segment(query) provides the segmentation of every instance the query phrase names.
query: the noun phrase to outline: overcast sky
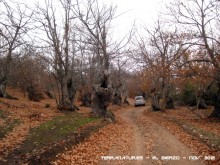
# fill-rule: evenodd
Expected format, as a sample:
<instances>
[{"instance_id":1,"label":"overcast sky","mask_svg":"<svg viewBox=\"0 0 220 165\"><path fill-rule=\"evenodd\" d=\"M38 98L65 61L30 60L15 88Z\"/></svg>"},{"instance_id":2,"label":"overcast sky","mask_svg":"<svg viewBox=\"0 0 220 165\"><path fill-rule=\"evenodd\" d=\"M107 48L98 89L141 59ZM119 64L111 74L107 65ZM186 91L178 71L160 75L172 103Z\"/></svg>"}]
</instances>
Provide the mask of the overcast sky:
<instances>
[{"instance_id":1,"label":"overcast sky","mask_svg":"<svg viewBox=\"0 0 220 165\"><path fill-rule=\"evenodd\" d=\"M151 22L158 17L158 15L159 11L163 10L164 4L164 0L110 0L113 4L117 5L118 7L118 13L122 13L127 11L127 13L120 17L126 18L126 21L131 21L135 19L139 22L144 23ZM106 0L106 1L110 1L108 0ZM167 2L169 1L167 0L166 0Z\"/></svg>"},{"instance_id":2,"label":"overcast sky","mask_svg":"<svg viewBox=\"0 0 220 165\"><path fill-rule=\"evenodd\" d=\"M113 21L113 26L114 36L116 36L120 38L123 37L127 34L128 34L131 29L135 21L135 23L137 27L152 25L154 24L154 23L158 18L160 12L164 11L165 7L165 3L168 3L173 0L98 0L98 1L110 4L116 5L117 7L116 15L121 15ZM40 2L40 4L44 5L44 0L15 0L17 1L24 2L26 1L28 5L33 6L34 6L35 2ZM59 2L56 0L52 2L55 4Z\"/></svg>"},{"instance_id":3,"label":"overcast sky","mask_svg":"<svg viewBox=\"0 0 220 165\"><path fill-rule=\"evenodd\" d=\"M129 30L135 20L135 22L137 26L146 25L151 25L151 27L158 18L159 14L159 13L165 10L165 3L168 3L170 0L103 0L109 3L109 1L110 1L114 4L112 5L117 5L117 14L125 13L118 17L117 19L114 24L114 25L116 29L114 30L119 31L120 35L121 34L127 30Z\"/></svg>"}]
</instances>

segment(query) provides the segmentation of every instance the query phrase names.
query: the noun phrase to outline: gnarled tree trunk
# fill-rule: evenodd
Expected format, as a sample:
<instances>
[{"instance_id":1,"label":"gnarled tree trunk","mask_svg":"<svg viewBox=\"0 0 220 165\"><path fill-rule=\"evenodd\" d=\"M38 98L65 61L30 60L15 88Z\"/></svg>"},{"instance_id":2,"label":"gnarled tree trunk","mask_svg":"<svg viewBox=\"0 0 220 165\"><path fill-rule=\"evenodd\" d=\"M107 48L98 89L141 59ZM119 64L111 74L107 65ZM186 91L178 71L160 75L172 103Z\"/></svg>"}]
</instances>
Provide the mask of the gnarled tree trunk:
<instances>
[{"instance_id":1,"label":"gnarled tree trunk","mask_svg":"<svg viewBox=\"0 0 220 165\"><path fill-rule=\"evenodd\" d=\"M121 92L122 84L121 83L115 87L115 89L113 97L113 104L117 105L121 105L122 101L121 93L123 92Z\"/></svg>"},{"instance_id":2,"label":"gnarled tree trunk","mask_svg":"<svg viewBox=\"0 0 220 165\"><path fill-rule=\"evenodd\" d=\"M67 82L67 87L68 97L70 104L70 110L72 111L77 109L78 111L78 109L73 103L76 93L77 87L76 89L76 84L74 82L72 78L69 78Z\"/></svg>"},{"instance_id":3,"label":"gnarled tree trunk","mask_svg":"<svg viewBox=\"0 0 220 165\"><path fill-rule=\"evenodd\" d=\"M61 89L59 90L61 91L60 96L61 94L58 107L59 110L69 110L73 111L75 110L79 110L77 106L73 104L73 103L76 93L77 88L75 83L74 82L72 78L64 78L60 84Z\"/></svg>"},{"instance_id":4,"label":"gnarled tree trunk","mask_svg":"<svg viewBox=\"0 0 220 165\"><path fill-rule=\"evenodd\" d=\"M124 99L123 104L131 105L130 104L128 100L127 95Z\"/></svg>"},{"instance_id":5,"label":"gnarled tree trunk","mask_svg":"<svg viewBox=\"0 0 220 165\"><path fill-rule=\"evenodd\" d=\"M6 86L7 80L5 76L1 78L0 79L0 97L2 97L6 98L7 94L6 93Z\"/></svg>"},{"instance_id":6,"label":"gnarled tree trunk","mask_svg":"<svg viewBox=\"0 0 220 165\"><path fill-rule=\"evenodd\" d=\"M172 98L170 97L166 100L166 104L165 108L168 109L175 109L174 102Z\"/></svg>"},{"instance_id":7,"label":"gnarled tree trunk","mask_svg":"<svg viewBox=\"0 0 220 165\"><path fill-rule=\"evenodd\" d=\"M205 97L205 90L201 91L203 90L201 90L197 92L196 100L197 102L196 109L207 109L207 104L206 106L204 95Z\"/></svg>"},{"instance_id":8,"label":"gnarled tree trunk","mask_svg":"<svg viewBox=\"0 0 220 165\"><path fill-rule=\"evenodd\" d=\"M213 117L220 118L220 81L218 84L218 89L217 96L215 102L214 110L211 115L210 117Z\"/></svg>"},{"instance_id":9,"label":"gnarled tree trunk","mask_svg":"<svg viewBox=\"0 0 220 165\"><path fill-rule=\"evenodd\" d=\"M159 97L158 93L157 93L155 88L154 87L151 91L151 103L152 109L153 111L157 111L161 110L159 103Z\"/></svg>"},{"instance_id":10,"label":"gnarled tree trunk","mask_svg":"<svg viewBox=\"0 0 220 165\"><path fill-rule=\"evenodd\" d=\"M109 81L109 74L106 70L101 76L100 74L100 80L96 82L93 86L94 93L93 94L92 101L92 105L93 111L97 116L102 117L105 119L107 114L107 107L108 107L111 100L112 90L113 90L111 85Z\"/></svg>"},{"instance_id":11,"label":"gnarled tree trunk","mask_svg":"<svg viewBox=\"0 0 220 165\"><path fill-rule=\"evenodd\" d=\"M90 107L91 107L92 100L91 99L91 93L89 92L84 92L82 95L81 102L82 100L82 102L81 106Z\"/></svg>"}]
</instances>

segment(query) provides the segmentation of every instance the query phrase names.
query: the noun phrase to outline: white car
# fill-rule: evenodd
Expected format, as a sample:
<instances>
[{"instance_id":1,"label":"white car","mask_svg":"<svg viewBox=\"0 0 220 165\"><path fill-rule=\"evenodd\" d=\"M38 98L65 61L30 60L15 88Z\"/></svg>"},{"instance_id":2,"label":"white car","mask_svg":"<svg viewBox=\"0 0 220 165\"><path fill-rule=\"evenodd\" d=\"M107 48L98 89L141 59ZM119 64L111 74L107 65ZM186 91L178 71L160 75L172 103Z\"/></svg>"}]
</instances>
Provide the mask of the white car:
<instances>
[{"instance_id":1,"label":"white car","mask_svg":"<svg viewBox=\"0 0 220 165\"><path fill-rule=\"evenodd\" d=\"M134 101L134 105L135 107L138 106L145 106L145 100L143 96L136 96Z\"/></svg>"}]
</instances>

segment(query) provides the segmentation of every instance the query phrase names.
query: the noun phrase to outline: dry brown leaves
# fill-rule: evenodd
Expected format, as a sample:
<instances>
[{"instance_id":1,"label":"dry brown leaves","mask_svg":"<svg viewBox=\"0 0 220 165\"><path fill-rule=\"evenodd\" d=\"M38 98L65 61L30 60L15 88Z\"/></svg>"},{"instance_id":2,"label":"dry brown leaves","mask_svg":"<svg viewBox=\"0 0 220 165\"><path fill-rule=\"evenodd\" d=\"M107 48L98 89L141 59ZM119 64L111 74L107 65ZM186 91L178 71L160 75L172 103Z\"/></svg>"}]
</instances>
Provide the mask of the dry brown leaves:
<instances>
[{"instance_id":1,"label":"dry brown leaves","mask_svg":"<svg viewBox=\"0 0 220 165\"><path fill-rule=\"evenodd\" d=\"M37 124L37 122L35 123L25 123L15 127L12 132L8 133L6 137L1 140L0 147L0 153L3 152L5 152L1 154L4 154L6 156L10 151L15 149L15 148L19 147L19 146L27 136L30 128L35 127L39 125L39 121Z\"/></svg>"},{"instance_id":2,"label":"dry brown leaves","mask_svg":"<svg viewBox=\"0 0 220 165\"><path fill-rule=\"evenodd\" d=\"M66 152L61 154L57 155L58 158L59 159L52 163L55 165L76 164L82 165L80 164L102 164L101 157L101 156L105 156L112 153L113 152L109 149L114 149L114 154L119 155L121 155L128 154L130 150L130 143L131 137L132 139L131 132L132 132L131 127L127 126L125 122L123 122L119 117L116 124L110 124L105 127L101 129L96 133L92 135L85 141L72 148L72 150Z\"/></svg>"},{"instance_id":3,"label":"dry brown leaves","mask_svg":"<svg viewBox=\"0 0 220 165\"><path fill-rule=\"evenodd\" d=\"M210 120L206 118L210 115L210 114L212 111L212 109L210 108L206 110L197 110L191 111L185 107L181 107L174 110L170 110L166 111L166 113L167 115L175 117L177 119L185 120L186 121L200 128L214 133L220 136L220 129L219 122L210 122Z\"/></svg>"},{"instance_id":4,"label":"dry brown leaves","mask_svg":"<svg viewBox=\"0 0 220 165\"><path fill-rule=\"evenodd\" d=\"M168 120L167 119L166 117L167 115L175 117L181 119L187 120L187 121L195 124L196 123L198 127L214 132L218 132L219 130L219 126L216 127L216 123L211 123L204 125L202 124L206 124L204 122L200 122L196 120L193 120L196 118L189 110L183 109L179 110L174 110L166 111L166 113L156 112L151 113L151 112L148 111L146 115L150 116L151 119L161 125L162 125L172 133L182 142L191 149L192 153L199 153L199 155L204 156L202 157L211 155L215 156L218 162L213 161L207 162L205 163L212 164L218 164L220 160L219 159L220 151L215 151L211 149L205 144L201 142L200 141L199 139L185 132L181 127L174 123ZM213 131L215 130L210 128L216 128L217 130L218 131Z\"/></svg>"},{"instance_id":5,"label":"dry brown leaves","mask_svg":"<svg viewBox=\"0 0 220 165\"><path fill-rule=\"evenodd\" d=\"M6 155L9 151L13 150L19 146L26 138L30 129L31 128L35 127L44 122L59 114L55 108L55 102L54 100L46 99L40 102L34 102L30 101L26 98L24 98L20 91L16 90L13 91L9 89L9 93L12 94L13 92L13 96L18 98L20 100L7 100L9 99L0 98L0 109L6 113L8 119L18 119L20 122L20 124L14 127L14 128L11 132L7 134L5 138L1 139L0 146L0 153ZM50 109L44 107L46 103L50 103L51 107ZM7 124L2 121L0 121L0 125ZM36 116L37 117L32 117L32 116Z\"/></svg>"},{"instance_id":6,"label":"dry brown leaves","mask_svg":"<svg viewBox=\"0 0 220 165\"><path fill-rule=\"evenodd\" d=\"M146 151L145 156L148 157L154 156L152 154L152 151L154 147L155 139L152 134L148 134L147 131L152 128L151 127L152 124L150 120L149 120L147 116L146 116L143 115L139 117L137 121L138 124L142 126L139 126L143 128L141 129L145 129L142 131L147 133L144 135L146 139L145 142L145 149L146 147L145 151L145 153Z\"/></svg>"}]
</instances>

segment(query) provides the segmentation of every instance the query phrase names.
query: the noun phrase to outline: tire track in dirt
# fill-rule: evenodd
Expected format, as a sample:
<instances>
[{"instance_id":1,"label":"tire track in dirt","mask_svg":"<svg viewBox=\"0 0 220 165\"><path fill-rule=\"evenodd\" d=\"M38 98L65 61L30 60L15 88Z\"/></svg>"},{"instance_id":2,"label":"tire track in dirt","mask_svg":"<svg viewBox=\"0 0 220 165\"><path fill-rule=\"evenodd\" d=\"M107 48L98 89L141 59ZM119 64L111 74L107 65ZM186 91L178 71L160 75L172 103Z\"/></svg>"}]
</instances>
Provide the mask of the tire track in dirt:
<instances>
[{"instance_id":1,"label":"tire track in dirt","mask_svg":"<svg viewBox=\"0 0 220 165\"><path fill-rule=\"evenodd\" d=\"M132 149L131 154L133 156L138 156L136 157L142 156L143 158L143 160L136 160L131 163L134 164L139 165L146 164L151 164L151 160L148 160L144 157L146 157L147 149L149 147L146 142L146 141L150 141L152 140L149 135L144 132L143 127L139 127L141 126L137 123L137 121L140 113L141 115L144 109L136 108L131 108L124 111L120 115L125 122L127 122L127 124L133 128L132 137L133 135L133 141L131 141L132 145Z\"/></svg>"},{"instance_id":2,"label":"tire track in dirt","mask_svg":"<svg viewBox=\"0 0 220 165\"><path fill-rule=\"evenodd\" d=\"M171 133L163 127L157 124L151 118L147 116L143 116L143 112L148 108L144 107L139 107L137 108L130 108L126 110L121 111L120 116L127 124L133 128L132 136L133 136L131 155L138 156L143 156L143 160L139 161L133 161L132 164L138 164L136 165L147 164L158 164L173 165L171 164L178 165L202 165L205 163L200 160L195 161L189 160L189 156L199 156L195 153L191 153L190 149L181 142ZM162 157L165 158L164 156L172 156L167 159L179 159L177 160L161 160Z\"/></svg>"},{"instance_id":3,"label":"tire track in dirt","mask_svg":"<svg viewBox=\"0 0 220 165\"><path fill-rule=\"evenodd\" d=\"M153 165L157 164L174 165L201 165L205 164L200 160L196 161L191 161L187 159L189 155L196 155L196 153L191 153L190 149L182 143L171 133L155 121L149 116L143 114L147 109L147 107L140 107L136 108L132 107L125 107L127 108L118 109L115 114L118 121L116 124L111 124L107 126L102 129L97 133L93 134L89 139L75 147L71 150L61 154L58 156L58 160L51 164L84 164L88 164L109 165L125 165L129 164L136 165ZM181 160L176 160L162 161L161 158L163 156L179 156ZM159 159L157 160L155 159L155 155Z\"/></svg>"}]
</instances>

